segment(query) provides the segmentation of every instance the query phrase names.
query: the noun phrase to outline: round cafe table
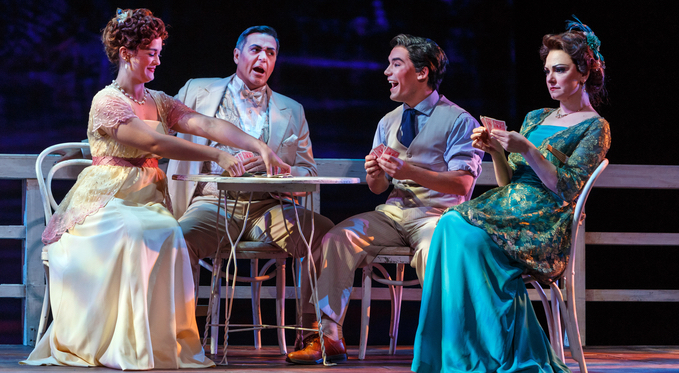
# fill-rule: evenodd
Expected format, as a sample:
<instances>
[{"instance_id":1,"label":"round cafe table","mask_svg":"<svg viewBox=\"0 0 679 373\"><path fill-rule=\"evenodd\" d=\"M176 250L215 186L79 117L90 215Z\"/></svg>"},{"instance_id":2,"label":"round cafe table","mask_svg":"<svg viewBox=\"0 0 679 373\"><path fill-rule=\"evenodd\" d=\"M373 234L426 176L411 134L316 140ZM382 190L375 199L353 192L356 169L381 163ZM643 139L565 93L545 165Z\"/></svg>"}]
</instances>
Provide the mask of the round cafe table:
<instances>
[{"instance_id":1,"label":"round cafe table","mask_svg":"<svg viewBox=\"0 0 679 373\"><path fill-rule=\"evenodd\" d=\"M321 184L360 184L360 178L342 177L297 177L278 175L270 176L232 177L217 175L202 174L192 175L181 175L177 174L172 176L173 180L192 182L215 182L220 192L220 197L225 199L223 206L227 206L227 192L235 192L237 199L248 194L252 197L253 192L268 192L280 198L284 194L293 195L301 193L319 192ZM216 323L210 319L215 307L219 307L220 295L220 276L222 264L222 251L219 246L214 257L206 328L217 326L225 326L224 351L223 364L228 364L226 357L227 342L228 338L226 336L229 331L229 320L232 308L236 277L232 277L232 291L226 293L232 295L230 300L227 294L225 324ZM309 265L309 273L313 304L314 302L319 328L319 333L322 337L322 332L316 287L316 269ZM233 262L236 271L236 248L242 235L243 231L233 240L225 226L225 230L230 246L230 250L227 262L227 270ZM311 232L308 240L302 234L302 239L307 249L307 255L311 258L311 238L314 232L313 217L311 223ZM302 329L298 326L293 327L274 325L251 325L251 329L239 329L243 330L252 330L256 328L279 328ZM300 224L297 207L295 207L295 216L298 227ZM251 200L249 198L245 215L247 221ZM229 224L228 212L224 210L225 224ZM325 362L325 351L322 343L322 350L325 364L330 365ZM310 210L313 210L313 199L309 198L311 202Z\"/></svg>"}]
</instances>

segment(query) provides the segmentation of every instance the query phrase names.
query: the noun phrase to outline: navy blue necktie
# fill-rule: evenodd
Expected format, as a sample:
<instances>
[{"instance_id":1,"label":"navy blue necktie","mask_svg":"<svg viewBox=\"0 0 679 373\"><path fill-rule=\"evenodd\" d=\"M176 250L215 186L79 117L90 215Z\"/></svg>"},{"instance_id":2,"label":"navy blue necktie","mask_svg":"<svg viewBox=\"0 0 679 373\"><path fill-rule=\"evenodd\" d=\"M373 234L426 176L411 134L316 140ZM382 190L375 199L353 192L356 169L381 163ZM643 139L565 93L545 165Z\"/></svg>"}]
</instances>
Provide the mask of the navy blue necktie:
<instances>
[{"instance_id":1,"label":"navy blue necktie","mask_svg":"<svg viewBox=\"0 0 679 373\"><path fill-rule=\"evenodd\" d=\"M400 142L407 148L412 142L414 138L417 134L417 125L418 127L417 118L417 110L410 108L403 111L401 126L401 138Z\"/></svg>"}]
</instances>

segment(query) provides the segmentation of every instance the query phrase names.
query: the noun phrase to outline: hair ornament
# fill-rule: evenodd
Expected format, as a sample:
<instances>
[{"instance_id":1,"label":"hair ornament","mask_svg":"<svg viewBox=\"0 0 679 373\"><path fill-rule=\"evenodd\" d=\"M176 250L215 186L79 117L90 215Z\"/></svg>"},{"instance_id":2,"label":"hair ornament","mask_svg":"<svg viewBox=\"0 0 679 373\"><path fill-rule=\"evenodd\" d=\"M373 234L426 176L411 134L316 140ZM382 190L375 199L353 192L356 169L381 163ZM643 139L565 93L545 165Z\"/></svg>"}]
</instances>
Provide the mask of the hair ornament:
<instances>
[{"instance_id":1,"label":"hair ornament","mask_svg":"<svg viewBox=\"0 0 679 373\"><path fill-rule=\"evenodd\" d=\"M567 20L566 23L568 31L581 31L585 34L587 43L589 47L592 51L595 59L599 60L604 64L604 59L602 55L599 50L601 43L599 39L589 27L581 22L575 15L571 16L577 21Z\"/></svg>"},{"instance_id":2,"label":"hair ornament","mask_svg":"<svg viewBox=\"0 0 679 373\"><path fill-rule=\"evenodd\" d=\"M120 24L122 23L128 18L129 14L129 11L124 11L120 8L118 8L116 13L116 17L119 25Z\"/></svg>"}]
</instances>

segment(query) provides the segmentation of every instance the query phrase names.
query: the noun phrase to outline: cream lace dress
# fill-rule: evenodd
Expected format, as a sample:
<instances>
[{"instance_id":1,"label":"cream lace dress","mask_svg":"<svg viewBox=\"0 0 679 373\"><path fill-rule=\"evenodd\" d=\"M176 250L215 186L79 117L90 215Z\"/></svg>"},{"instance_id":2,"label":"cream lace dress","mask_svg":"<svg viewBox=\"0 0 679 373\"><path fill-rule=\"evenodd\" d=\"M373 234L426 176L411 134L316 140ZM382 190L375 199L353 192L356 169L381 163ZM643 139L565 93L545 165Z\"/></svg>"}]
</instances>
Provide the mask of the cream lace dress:
<instances>
[{"instance_id":1,"label":"cream lace dress","mask_svg":"<svg viewBox=\"0 0 679 373\"><path fill-rule=\"evenodd\" d=\"M180 227L166 206L170 206L165 175L158 167L132 167L116 165L94 165L85 169L50 221L43 235L49 257L51 306L54 320L46 333L24 364L35 365L105 366L110 368L135 370L158 369L201 368L215 365L205 355L200 342L194 312L193 278L186 246ZM88 124L88 137L93 157L154 158L152 154L119 143L99 129L106 127L112 129L137 116L121 93L108 85L94 97ZM162 122L145 121L160 133L168 133L170 126L192 110L162 92L150 91Z\"/></svg>"}]
</instances>

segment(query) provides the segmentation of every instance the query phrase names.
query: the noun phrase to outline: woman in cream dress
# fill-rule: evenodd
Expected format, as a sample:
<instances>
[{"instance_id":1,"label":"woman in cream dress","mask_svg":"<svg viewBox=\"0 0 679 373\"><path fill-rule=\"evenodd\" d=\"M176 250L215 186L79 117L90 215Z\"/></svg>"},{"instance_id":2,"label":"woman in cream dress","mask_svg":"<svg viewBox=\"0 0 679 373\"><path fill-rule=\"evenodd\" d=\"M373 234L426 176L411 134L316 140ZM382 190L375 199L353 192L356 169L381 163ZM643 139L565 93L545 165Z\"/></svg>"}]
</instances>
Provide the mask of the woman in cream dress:
<instances>
[{"instance_id":1,"label":"woman in cream dress","mask_svg":"<svg viewBox=\"0 0 679 373\"><path fill-rule=\"evenodd\" d=\"M146 9L120 10L103 31L102 40L109 58L118 69L117 79L94 96L90 112L87 133L94 164L84 170L51 219L43 235L50 266L50 289L53 323L24 364L37 365L103 366L127 370L201 368L215 365L205 355L200 342L195 319L192 272L185 242L178 224L171 213L165 173L159 169L157 159L163 157L185 160L216 161L234 177L244 173L242 163L228 153L167 135L172 131L196 134L226 144L262 154L269 171L279 167L285 172L290 170L264 143L245 134L230 123L198 114L163 92L146 89L143 84L153 79L164 40L167 36L163 22Z\"/></svg>"}]
</instances>

